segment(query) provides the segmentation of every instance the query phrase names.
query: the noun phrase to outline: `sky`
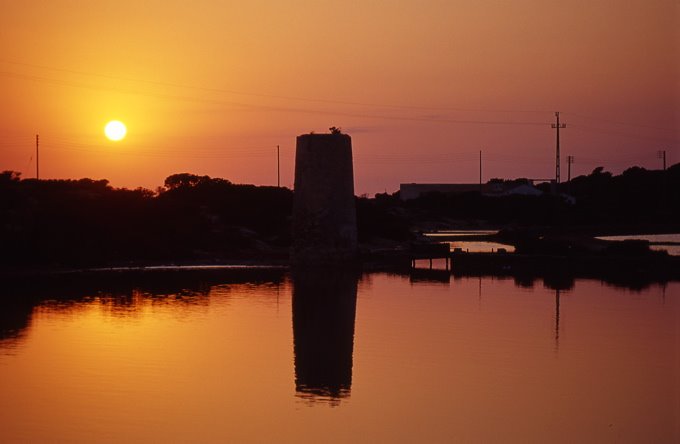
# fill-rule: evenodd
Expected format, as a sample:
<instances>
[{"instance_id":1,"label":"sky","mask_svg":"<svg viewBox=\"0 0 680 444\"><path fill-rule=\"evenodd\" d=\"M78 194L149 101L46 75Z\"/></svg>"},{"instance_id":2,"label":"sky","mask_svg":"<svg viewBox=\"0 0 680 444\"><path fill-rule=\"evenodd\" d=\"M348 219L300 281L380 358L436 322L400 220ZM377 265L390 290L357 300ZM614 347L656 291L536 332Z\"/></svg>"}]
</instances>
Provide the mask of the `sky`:
<instances>
[{"instance_id":1,"label":"sky","mask_svg":"<svg viewBox=\"0 0 680 444\"><path fill-rule=\"evenodd\" d=\"M0 0L0 170L20 171L23 178L36 177L35 136L40 135L40 178L108 179L112 186L157 188L172 173L187 172L260 185L277 185L277 145L280 149L281 185L293 187L296 136L311 132L324 133L333 125L352 136L356 194L394 192L401 183L477 183L481 150L482 178L555 178L555 111L567 126L561 132L562 181L568 174L567 156L572 156L571 177L589 173L598 166L617 174L634 165L650 169L662 168L659 151L665 150L668 165L680 162L680 0L551 0L477 1L435 0L349 1L313 0L192 1ZM114 118L127 124L128 135L118 143L106 139L102 128Z\"/></svg>"}]
</instances>

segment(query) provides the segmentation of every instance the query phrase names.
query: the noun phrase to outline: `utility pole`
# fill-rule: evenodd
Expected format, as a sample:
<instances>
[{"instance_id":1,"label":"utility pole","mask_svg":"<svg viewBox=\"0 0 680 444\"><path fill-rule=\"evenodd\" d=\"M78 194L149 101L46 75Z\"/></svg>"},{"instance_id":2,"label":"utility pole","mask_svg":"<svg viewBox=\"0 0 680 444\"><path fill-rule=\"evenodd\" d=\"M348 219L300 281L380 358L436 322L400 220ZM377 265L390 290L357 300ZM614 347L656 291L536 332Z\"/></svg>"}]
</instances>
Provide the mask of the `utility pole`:
<instances>
[{"instance_id":1,"label":"utility pole","mask_svg":"<svg viewBox=\"0 0 680 444\"><path fill-rule=\"evenodd\" d=\"M657 153L657 157L663 160L663 169L665 172L666 168L666 150L659 150Z\"/></svg>"},{"instance_id":2,"label":"utility pole","mask_svg":"<svg viewBox=\"0 0 680 444\"><path fill-rule=\"evenodd\" d=\"M560 350L559 349L559 336L560 328L559 323L560 325L560 291L561 290L557 289L555 295L555 343L556 351Z\"/></svg>"},{"instance_id":3,"label":"utility pole","mask_svg":"<svg viewBox=\"0 0 680 444\"><path fill-rule=\"evenodd\" d=\"M482 192L482 152L480 149L479 154L479 187L480 195Z\"/></svg>"},{"instance_id":4,"label":"utility pole","mask_svg":"<svg viewBox=\"0 0 680 444\"><path fill-rule=\"evenodd\" d=\"M277 145L277 187L281 188L280 187L280 147L281 146Z\"/></svg>"},{"instance_id":5,"label":"utility pole","mask_svg":"<svg viewBox=\"0 0 680 444\"><path fill-rule=\"evenodd\" d=\"M571 166L574 162L574 156L569 155L567 158L568 166L568 180L566 181L570 182L571 172Z\"/></svg>"},{"instance_id":6,"label":"utility pole","mask_svg":"<svg viewBox=\"0 0 680 444\"><path fill-rule=\"evenodd\" d=\"M567 128L565 123L560 124L559 116L560 114L559 112L555 112L556 119L556 123L551 125L552 128L556 129L556 184L560 184L560 134L559 130L562 128Z\"/></svg>"},{"instance_id":7,"label":"utility pole","mask_svg":"<svg viewBox=\"0 0 680 444\"><path fill-rule=\"evenodd\" d=\"M39 136L40 135L36 134L36 179L38 180L40 179L39 172Z\"/></svg>"}]
</instances>

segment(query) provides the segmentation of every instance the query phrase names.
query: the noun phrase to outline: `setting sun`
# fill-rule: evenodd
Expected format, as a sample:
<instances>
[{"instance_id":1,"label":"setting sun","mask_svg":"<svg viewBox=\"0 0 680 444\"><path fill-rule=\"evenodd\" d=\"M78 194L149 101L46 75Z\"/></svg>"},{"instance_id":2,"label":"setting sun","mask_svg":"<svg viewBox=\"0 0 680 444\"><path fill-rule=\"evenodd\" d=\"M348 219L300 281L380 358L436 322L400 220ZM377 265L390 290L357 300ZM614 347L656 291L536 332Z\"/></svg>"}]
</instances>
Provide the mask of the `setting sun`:
<instances>
[{"instance_id":1,"label":"setting sun","mask_svg":"<svg viewBox=\"0 0 680 444\"><path fill-rule=\"evenodd\" d=\"M127 132L127 129L124 123L119 121L115 120L106 124L104 131L107 138L113 141L118 141L124 138Z\"/></svg>"}]
</instances>

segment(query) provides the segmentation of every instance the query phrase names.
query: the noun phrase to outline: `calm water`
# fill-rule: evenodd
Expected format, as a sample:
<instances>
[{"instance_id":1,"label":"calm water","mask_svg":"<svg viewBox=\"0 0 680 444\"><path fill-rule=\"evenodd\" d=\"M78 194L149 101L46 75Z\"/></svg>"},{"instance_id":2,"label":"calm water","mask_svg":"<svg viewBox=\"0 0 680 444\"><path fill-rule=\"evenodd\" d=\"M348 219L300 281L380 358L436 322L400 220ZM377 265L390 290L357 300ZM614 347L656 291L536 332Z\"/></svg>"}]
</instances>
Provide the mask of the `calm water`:
<instances>
[{"instance_id":1,"label":"calm water","mask_svg":"<svg viewBox=\"0 0 680 444\"><path fill-rule=\"evenodd\" d=\"M440 230L435 232L425 233L425 237L426 236L434 238L441 237L461 237L478 236L493 235L498 233L498 230Z\"/></svg>"},{"instance_id":2,"label":"calm water","mask_svg":"<svg viewBox=\"0 0 680 444\"><path fill-rule=\"evenodd\" d=\"M519 442L668 443L680 441L680 282L636 290L614 287L592 280L577 280L571 288L553 289L538 281L470 277L447 280L448 274L437 272L403 276L384 274L334 274L291 276L282 270L246 272L214 271L207 275L160 272L144 275L104 274L3 290L0 310L0 442Z\"/></svg>"},{"instance_id":3,"label":"calm water","mask_svg":"<svg viewBox=\"0 0 680 444\"><path fill-rule=\"evenodd\" d=\"M504 249L508 252L515 252L515 247L511 245L496 242L484 241L453 241L444 243L448 243L451 251L456 251L459 247L462 251L469 252L495 252L500 249Z\"/></svg>"},{"instance_id":4,"label":"calm water","mask_svg":"<svg viewBox=\"0 0 680 444\"><path fill-rule=\"evenodd\" d=\"M653 243L649 248L656 250L665 250L671 255L680 256L680 234L643 234L639 235L607 236L597 237L600 239L615 241L632 240L645 240Z\"/></svg>"},{"instance_id":5,"label":"calm water","mask_svg":"<svg viewBox=\"0 0 680 444\"><path fill-rule=\"evenodd\" d=\"M440 238L467 238L467 240L458 240L441 242L449 245L450 251L454 251L457 249L467 252L494 252L500 249L504 249L508 252L514 252L515 248L513 245L501 243L482 240L469 240L473 237L480 237L497 234L499 230L442 230L437 232L425 233L425 236L435 239Z\"/></svg>"}]
</instances>

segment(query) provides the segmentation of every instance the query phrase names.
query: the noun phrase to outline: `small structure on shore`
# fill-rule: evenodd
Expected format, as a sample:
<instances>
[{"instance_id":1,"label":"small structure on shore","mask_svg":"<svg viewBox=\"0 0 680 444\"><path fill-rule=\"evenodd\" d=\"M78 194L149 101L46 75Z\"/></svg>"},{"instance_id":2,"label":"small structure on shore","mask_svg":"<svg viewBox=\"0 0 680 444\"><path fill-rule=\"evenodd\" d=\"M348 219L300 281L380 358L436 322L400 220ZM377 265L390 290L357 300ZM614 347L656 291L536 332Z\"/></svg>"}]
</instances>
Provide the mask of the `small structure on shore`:
<instances>
[{"instance_id":1,"label":"small structure on shore","mask_svg":"<svg viewBox=\"0 0 680 444\"><path fill-rule=\"evenodd\" d=\"M512 195L522 195L539 196L544 193L533 185L536 182L543 182L543 179L526 179L506 180L493 179L485 183L404 183L400 184L400 200L406 201L418 198L429 193L439 193L451 195L478 192L483 195L487 196L496 197Z\"/></svg>"},{"instance_id":2,"label":"small structure on shore","mask_svg":"<svg viewBox=\"0 0 680 444\"><path fill-rule=\"evenodd\" d=\"M357 259L357 227L353 178L352 146L350 136L342 133L336 128L331 128L331 134L306 134L297 137L293 213L293 240L291 258L293 264L323 265L351 261Z\"/></svg>"}]
</instances>

